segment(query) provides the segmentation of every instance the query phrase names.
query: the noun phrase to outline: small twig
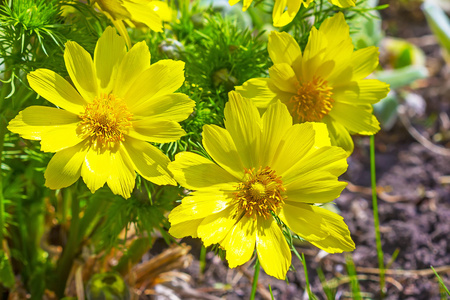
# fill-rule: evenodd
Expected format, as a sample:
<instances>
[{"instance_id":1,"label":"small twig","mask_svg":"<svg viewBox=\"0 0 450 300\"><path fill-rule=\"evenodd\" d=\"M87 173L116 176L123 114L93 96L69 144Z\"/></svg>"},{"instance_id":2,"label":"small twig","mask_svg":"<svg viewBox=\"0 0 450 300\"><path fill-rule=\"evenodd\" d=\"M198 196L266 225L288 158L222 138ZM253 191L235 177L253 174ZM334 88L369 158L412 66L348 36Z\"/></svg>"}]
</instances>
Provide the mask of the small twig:
<instances>
[{"instance_id":1,"label":"small twig","mask_svg":"<svg viewBox=\"0 0 450 300\"><path fill-rule=\"evenodd\" d=\"M377 189L377 194L378 198L386 202L392 203L403 202L412 202L411 197L406 197L402 195L389 195L385 190L383 187L378 186ZM360 186L352 184L352 183L347 181L348 185L347 184L347 189L351 192L363 194L369 196L372 194L372 189L369 187ZM417 199L421 198L419 194L417 194ZM415 197L414 200L416 200Z\"/></svg>"},{"instance_id":2,"label":"small twig","mask_svg":"<svg viewBox=\"0 0 450 300\"><path fill-rule=\"evenodd\" d=\"M84 287L83 285L82 270L82 266L79 266L76 271L75 276L75 283L77 298L80 299L85 299Z\"/></svg>"},{"instance_id":3,"label":"small twig","mask_svg":"<svg viewBox=\"0 0 450 300\"><path fill-rule=\"evenodd\" d=\"M330 288L336 288L341 285L346 284L351 282L351 278L348 276L344 276L342 277L334 279L336 280L331 280L327 282ZM379 276L369 275L365 275L361 274L356 276L357 281L364 281L368 280L376 282L379 282L380 279ZM403 291L403 287L401 283L394 279L390 277L385 277L385 281L388 282L394 286L400 291ZM358 267L357 270L358 272Z\"/></svg>"},{"instance_id":4,"label":"small twig","mask_svg":"<svg viewBox=\"0 0 450 300\"><path fill-rule=\"evenodd\" d=\"M436 38L433 34L429 34L431 35L425 35L418 37L407 38L406 40L411 43L417 46L421 47L438 45L438 42Z\"/></svg>"},{"instance_id":5,"label":"small twig","mask_svg":"<svg viewBox=\"0 0 450 300\"><path fill-rule=\"evenodd\" d=\"M425 137L416 129L413 127L407 115L406 109L404 105L400 105L398 108L398 112L399 118L400 119L402 123L411 135L413 137L421 144L428 149L433 152L444 156L450 156L450 150L436 145L430 141Z\"/></svg>"},{"instance_id":6,"label":"small twig","mask_svg":"<svg viewBox=\"0 0 450 300\"><path fill-rule=\"evenodd\" d=\"M401 270L391 269L387 269L383 271L388 275L393 275L409 277L420 276L429 276L434 274L433 270L431 269L413 270ZM356 267L357 272L373 274L379 274L380 270L380 269L376 268L358 267ZM435 268L436 273L449 273L450 271L450 265L446 265L448 266L443 266Z\"/></svg>"}]
</instances>

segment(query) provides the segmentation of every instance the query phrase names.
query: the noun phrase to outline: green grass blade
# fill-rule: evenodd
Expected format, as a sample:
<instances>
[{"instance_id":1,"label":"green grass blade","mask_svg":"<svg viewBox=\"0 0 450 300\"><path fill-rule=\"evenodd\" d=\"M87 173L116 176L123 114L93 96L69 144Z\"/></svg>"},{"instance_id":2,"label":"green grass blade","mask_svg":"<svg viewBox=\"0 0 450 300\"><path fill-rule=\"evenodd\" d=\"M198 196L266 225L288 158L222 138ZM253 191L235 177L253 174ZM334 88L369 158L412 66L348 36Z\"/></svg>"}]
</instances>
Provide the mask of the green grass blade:
<instances>
[{"instance_id":1,"label":"green grass blade","mask_svg":"<svg viewBox=\"0 0 450 300\"><path fill-rule=\"evenodd\" d=\"M370 138L370 160L371 178L372 196L373 214L375 231L376 239L376 243L378 262L379 267L380 271L380 294L382 298L384 298L385 290L385 276L384 259L384 255L382 250L381 241L380 227L378 209L377 192L376 181L375 158L375 143L373 134Z\"/></svg>"},{"instance_id":2,"label":"green grass blade","mask_svg":"<svg viewBox=\"0 0 450 300\"><path fill-rule=\"evenodd\" d=\"M251 293L250 298L250 300L254 300L255 299L257 287L260 270L260 263L258 258L256 258L256 260L253 280Z\"/></svg>"},{"instance_id":3,"label":"green grass blade","mask_svg":"<svg viewBox=\"0 0 450 300\"><path fill-rule=\"evenodd\" d=\"M354 262L350 254L345 255L347 269L350 279L352 295L352 299L357 300L358 300L362 299L361 294L361 292Z\"/></svg>"},{"instance_id":4,"label":"green grass blade","mask_svg":"<svg viewBox=\"0 0 450 300\"><path fill-rule=\"evenodd\" d=\"M448 288L446 286L442 279L436 271L433 266L430 266L437 278L439 282L440 286L445 292L450 298L450 292Z\"/></svg>"},{"instance_id":5,"label":"green grass blade","mask_svg":"<svg viewBox=\"0 0 450 300\"><path fill-rule=\"evenodd\" d=\"M325 294L328 300L332 300L335 299L335 294L331 288L330 287L327 280L326 280L325 276L321 267L318 267L317 270L318 276Z\"/></svg>"},{"instance_id":6,"label":"green grass blade","mask_svg":"<svg viewBox=\"0 0 450 300\"><path fill-rule=\"evenodd\" d=\"M306 287L309 298L309 299L314 300L316 300L317 299L315 295L312 293L310 285L308 272L305 259L303 252L301 256L302 257L302 261L301 259L304 269L305 279L306 283Z\"/></svg>"}]
</instances>

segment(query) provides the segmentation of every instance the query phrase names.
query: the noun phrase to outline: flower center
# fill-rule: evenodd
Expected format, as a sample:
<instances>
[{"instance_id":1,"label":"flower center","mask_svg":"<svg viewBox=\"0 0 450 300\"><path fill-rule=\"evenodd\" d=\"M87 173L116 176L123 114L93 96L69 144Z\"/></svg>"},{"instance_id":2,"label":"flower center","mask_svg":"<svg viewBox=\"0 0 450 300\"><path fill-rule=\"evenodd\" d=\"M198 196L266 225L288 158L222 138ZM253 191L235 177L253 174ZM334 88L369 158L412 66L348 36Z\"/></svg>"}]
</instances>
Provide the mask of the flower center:
<instances>
[{"instance_id":1,"label":"flower center","mask_svg":"<svg viewBox=\"0 0 450 300\"><path fill-rule=\"evenodd\" d=\"M81 118L78 129L84 138L91 138L93 148L113 148L116 144L118 142L124 141L124 135L132 125L131 120L133 115L128 109L125 103L122 99L116 97L112 94L108 95L104 94L99 97L95 98L93 102L88 104L85 108L85 112L78 116Z\"/></svg>"},{"instance_id":2,"label":"flower center","mask_svg":"<svg viewBox=\"0 0 450 300\"><path fill-rule=\"evenodd\" d=\"M235 194L235 198L238 204L238 210L241 214L241 218L244 215L255 218L261 216L267 219L271 216L271 212L276 212L284 202L285 197L281 195L285 190L282 183L281 177L276 175L275 171L269 167L261 168L261 167L255 172L255 168L249 169L245 169L245 174L244 181L240 183Z\"/></svg>"},{"instance_id":3,"label":"flower center","mask_svg":"<svg viewBox=\"0 0 450 300\"><path fill-rule=\"evenodd\" d=\"M291 97L290 101L293 105L292 114L297 115L299 122L320 121L323 117L329 113L333 106L334 100L331 98L332 94L332 88L327 85L328 82L319 77L314 77L312 81L304 82L300 84L296 95Z\"/></svg>"}]
</instances>

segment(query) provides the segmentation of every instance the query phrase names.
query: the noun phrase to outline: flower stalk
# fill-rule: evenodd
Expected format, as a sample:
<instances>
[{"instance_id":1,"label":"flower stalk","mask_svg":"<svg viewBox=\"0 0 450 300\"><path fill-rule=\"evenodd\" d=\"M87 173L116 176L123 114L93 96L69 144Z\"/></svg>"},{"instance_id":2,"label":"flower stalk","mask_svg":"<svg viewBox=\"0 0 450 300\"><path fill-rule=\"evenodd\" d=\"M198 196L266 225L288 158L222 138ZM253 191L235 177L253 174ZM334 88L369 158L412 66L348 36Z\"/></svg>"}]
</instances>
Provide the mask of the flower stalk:
<instances>
[{"instance_id":1,"label":"flower stalk","mask_svg":"<svg viewBox=\"0 0 450 300\"><path fill-rule=\"evenodd\" d=\"M256 258L256 263L255 263L253 280L251 293L250 298L252 300L256 299L255 298L258 282L259 275L260 271L260 263L258 258Z\"/></svg>"},{"instance_id":2,"label":"flower stalk","mask_svg":"<svg viewBox=\"0 0 450 300\"><path fill-rule=\"evenodd\" d=\"M75 193L75 198L72 191L77 189L69 188L64 190L63 197L63 202L71 202L71 210L72 216L70 226L68 241L66 245L58 262L56 270L57 278L56 282L55 291L59 298L61 298L64 296L64 292L67 280L70 273L73 262L76 256L80 249L79 248L80 236L83 236L80 233L80 220L79 216L80 210L80 202L77 198Z\"/></svg>"},{"instance_id":3,"label":"flower stalk","mask_svg":"<svg viewBox=\"0 0 450 300\"><path fill-rule=\"evenodd\" d=\"M381 243L380 226L378 210L377 193L376 181L375 158L374 134L370 138L370 164L371 176L372 198L373 213L375 232L376 238L376 242L378 261L380 273L380 293L382 298L384 298L385 288L385 276L384 257Z\"/></svg>"}]
</instances>

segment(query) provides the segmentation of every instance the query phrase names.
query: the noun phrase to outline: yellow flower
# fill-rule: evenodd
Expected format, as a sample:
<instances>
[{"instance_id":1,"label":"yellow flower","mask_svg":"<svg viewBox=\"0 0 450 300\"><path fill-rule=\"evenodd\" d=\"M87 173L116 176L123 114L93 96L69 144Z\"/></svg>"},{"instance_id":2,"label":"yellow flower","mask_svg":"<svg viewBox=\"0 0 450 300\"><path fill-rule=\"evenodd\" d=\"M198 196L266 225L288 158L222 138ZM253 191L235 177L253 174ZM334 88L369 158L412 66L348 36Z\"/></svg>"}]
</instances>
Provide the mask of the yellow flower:
<instances>
[{"instance_id":1,"label":"yellow flower","mask_svg":"<svg viewBox=\"0 0 450 300\"><path fill-rule=\"evenodd\" d=\"M347 227L341 216L313 204L329 202L339 196L347 183L336 180L347 168L345 151L338 147L331 146L325 125L317 123L309 123L292 125L293 121L285 105L278 101L270 106L262 117L252 102L245 100L238 93L230 92L230 99L224 110L226 129L213 125L204 125L203 130L203 146L215 162L193 153L180 152L169 165L175 179L183 186L193 191L168 215L171 226L169 232L175 237L193 236L201 238L206 246L217 243L226 250L226 257L231 268L242 265L251 258L256 247L257 256L267 274L283 280L291 263L291 253L280 226L275 217L297 234L323 250L331 253L354 250L354 245Z\"/></svg>"},{"instance_id":2,"label":"yellow flower","mask_svg":"<svg viewBox=\"0 0 450 300\"><path fill-rule=\"evenodd\" d=\"M117 35L112 27L108 27L98 41L96 46L93 60L88 52L75 42L67 41L64 56L66 68L76 89L61 76L48 69L39 69L28 74L27 78L32 89L61 109L52 107L32 106L20 112L9 124L8 129L19 134L24 138L41 141L41 150L45 152L56 152L49 163L44 175L46 179L45 185L52 189L64 188L74 183L81 176L90 190L94 192L106 183L114 193L128 198L135 185L135 170L144 178L157 184L177 184L167 168L169 160L160 150L147 142L163 143L175 141L185 134L178 122L186 119L193 110L194 102L184 94L174 93L184 82L184 62L169 60L162 60L150 66L150 52L145 42L139 42L127 53L123 38Z\"/></svg>"},{"instance_id":3,"label":"yellow flower","mask_svg":"<svg viewBox=\"0 0 450 300\"><path fill-rule=\"evenodd\" d=\"M287 105L296 122L312 121L325 123L328 127L332 144L344 148L348 153L352 153L354 145L350 133L356 133L366 135L373 135L380 129L379 124L372 112L372 105L386 96L389 90L389 85L375 79L364 79L378 66L378 48L373 46L355 51L349 33L349 28L342 13L338 14L324 21L319 30L313 27L303 55L297 42L287 33L272 32L269 37L268 46L268 52L274 64L269 70L269 78L255 78L249 80L236 89L242 96L252 99L258 108L264 110L269 104L280 100Z\"/></svg>"},{"instance_id":4,"label":"yellow flower","mask_svg":"<svg viewBox=\"0 0 450 300\"><path fill-rule=\"evenodd\" d=\"M273 25L277 27L281 27L286 25L290 23L294 18L300 9L302 4L307 8L313 0L275 0L273 11ZM355 5L356 0L327 0L332 4L344 8L352 6L356 6ZM246 11L252 2L254 0L244 0L243 5L243 11ZM229 0L229 4L233 5L239 2L241 0Z\"/></svg>"},{"instance_id":5,"label":"yellow flower","mask_svg":"<svg viewBox=\"0 0 450 300\"><path fill-rule=\"evenodd\" d=\"M167 3L163 1L147 0L95 0L104 14L109 18L122 36L126 39L127 45L130 49L131 45L131 42L127 31L124 22L131 24L130 21L131 21L143 24L152 30L158 32L162 32L163 24L162 26L162 21L170 21L173 13Z\"/></svg>"}]
</instances>

